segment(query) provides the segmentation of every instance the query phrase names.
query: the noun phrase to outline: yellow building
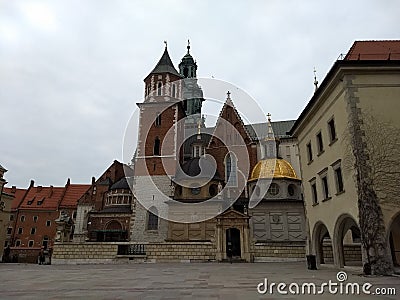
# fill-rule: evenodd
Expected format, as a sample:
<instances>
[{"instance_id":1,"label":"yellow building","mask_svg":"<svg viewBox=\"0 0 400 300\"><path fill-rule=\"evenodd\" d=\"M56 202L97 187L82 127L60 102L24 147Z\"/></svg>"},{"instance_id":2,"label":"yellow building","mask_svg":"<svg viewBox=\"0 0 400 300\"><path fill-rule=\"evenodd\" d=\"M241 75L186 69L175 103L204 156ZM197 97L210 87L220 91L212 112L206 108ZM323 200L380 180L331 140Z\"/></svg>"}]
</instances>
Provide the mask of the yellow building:
<instances>
[{"instance_id":1,"label":"yellow building","mask_svg":"<svg viewBox=\"0 0 400 300\"><path fill-rule=\"evenodd\" d=\"M366 185L378 197L377 206L368 210L382 220L385 228L384 245L387 260L395 266L400 264L400 221L399 180L400 146L399 141L400 119L398 115L400 108L400 41L356 41L344 59L337 60L292 128L291 133L298 138L300 162L309 234L308 252L317 256L317 264L332 263L339 268L346 265L367 263L368 259L361 242L365 235L364 229L368 224L360 227L359 206L360 182Z\"/></svg>"}]
</instances>

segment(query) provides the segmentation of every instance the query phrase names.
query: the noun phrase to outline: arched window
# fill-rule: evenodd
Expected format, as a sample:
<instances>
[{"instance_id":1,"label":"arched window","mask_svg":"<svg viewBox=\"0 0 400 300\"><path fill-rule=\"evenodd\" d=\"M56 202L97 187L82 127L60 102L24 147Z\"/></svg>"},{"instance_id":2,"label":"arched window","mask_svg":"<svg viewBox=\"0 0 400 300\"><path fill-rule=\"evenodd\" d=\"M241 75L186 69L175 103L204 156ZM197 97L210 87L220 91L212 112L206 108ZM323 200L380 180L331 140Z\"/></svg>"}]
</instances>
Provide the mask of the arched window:
<instances>
[{"instance_id":1,"label":"arched window","mask_svg":"<svg viewBox=\"0 0 400 300\"><path fill-rule=\"evenodd\" d=\"M162 95L162 83L160 80L157 85L157 95L160 96Z\"/></svg>"},{"instance_id":2,"label":"arched window","mask_svg":"<svg viewBox=\"0 0 400 300\"><path fill-rule=\"evenodd\" d=\"M151 207L148 212L147 226L147 230L158 230L158 221L157 210L155 207Z\"/></svg>"},{"instance_id":3,"label":"arched window","mask_svg":"<svg viewBox=\"0 0 400 300\"><path fill-rule=\"evenodd\" d=\"M160 155L160 139L157 137L156 136L154 143L154 150L153 148L154 152L153 150L154 155Z\"/></svg>"},{"instance_id":4,"label":"arched window","mask_svg":"<svg viewBox=\"0 0 400 300\"><path fill-rule=\"evenodd\" d=\"M155 126L161 126L161 115L158 111L155 122Z\"/></svg>"},{"instance_id":5,"label":"arched window","mask_svg":"<svg viewBox=\"0 0 400 300\"><path fill-rule=\"evenodd\" d=\"M176 85L174 84L172 84L172 97L176 97Z\"/></svg>"},{"instance_id":6,"label":"arched window","mask_svg":"<svg viewBox=\"0 0 400 300\"><path fill-rule=\"evenodd\" d=\"M230 152L226 155L225 160L225 170L226 182L228 187L236 187L237 185L237 163L236 156L231 152Z\"/></svg>"}]
</instances>

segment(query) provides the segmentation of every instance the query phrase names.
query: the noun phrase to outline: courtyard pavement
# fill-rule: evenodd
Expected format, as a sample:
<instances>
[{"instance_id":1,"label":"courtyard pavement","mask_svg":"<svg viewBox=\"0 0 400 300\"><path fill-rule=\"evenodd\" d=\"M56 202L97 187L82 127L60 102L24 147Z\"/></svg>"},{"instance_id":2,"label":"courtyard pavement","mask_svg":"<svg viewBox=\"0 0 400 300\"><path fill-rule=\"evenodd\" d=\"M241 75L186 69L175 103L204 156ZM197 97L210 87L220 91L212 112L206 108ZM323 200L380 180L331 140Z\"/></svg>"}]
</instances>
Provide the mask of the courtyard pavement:
<instances>
[{"instance_id":1,"label":"courtyard pavement","mask_svg":"<svg viewBox=\"0 0 400 300\"><path fill-rule=\"evenodd\" d=\"M271 295L270 289L264 294L259 294L256 286L267 278L268 286L273 282L277 284L281 282L298 284L301 292L301 283L315 283L318 291L322 283L331 281L337 283L337 270L330 268L325 268L315 271L307 270L304 263L288 263L151 263L131 264L99 265L36 265L14 264L0 264L0 299L143 299L147 300L154 299L230 299L378 299L400 299L400 277L388 277L360 276L358 269L345 269L347 279L342 283L371 283L372 287L368 289L372 294L352 295L341 294L339 289L335 295L328 293L328 286L323 294L317 295L298 295L290 294L288 287L284 288L289 294L283 295L278 293L275 286ZM397 295L385 296L372 295L378 288L395 288ZM259 289L264 290L264 283ZM297 285L292 285L294 292Z\"/></svg>"}]
</instances>

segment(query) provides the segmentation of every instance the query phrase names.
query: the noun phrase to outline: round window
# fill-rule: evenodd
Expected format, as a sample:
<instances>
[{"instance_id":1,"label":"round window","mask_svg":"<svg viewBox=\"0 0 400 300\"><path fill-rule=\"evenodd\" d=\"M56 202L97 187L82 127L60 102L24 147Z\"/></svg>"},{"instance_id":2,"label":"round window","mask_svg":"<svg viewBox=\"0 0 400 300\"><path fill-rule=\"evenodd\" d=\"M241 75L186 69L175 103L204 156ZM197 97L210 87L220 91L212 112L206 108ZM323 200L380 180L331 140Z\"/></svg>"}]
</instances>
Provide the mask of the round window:
<instances>
[{"instance_id":1,"label":"round window","mask_svg":"<svg viewBox=\"0 0 400 300\"><path fill-rule=\"evenodd\" d=\"M209 188L209 193L211 197L213 197L217 195L218 189L217 185L215 184L211 184Z\"/></svg>"},{"instance_id":2,"label":"round window","mask_svg":"<svg viewBox=\"0 0 400 300\"><path fill-rule=\"evenodd\" d=\"M295 187L293 184L290 184L288 187L288 193L290 196L294 196L296 188Z\"/></svg>"},{"instance_id":3,"label":"round window","mask_svg":"<svg viewBox=\"0 0 400 300\"><path fill-rule=\"evenodd\" d=\"M268 193L273 196L277 195L279 192L279 188L278 184L274 183L271 183L270 187L269 188Z\"/></svg>"},{"instance_id":4,"label":"round window","mask_svg":"<svg viewBox=\"0 0 400 300\"><path fill-rule=\"evenodd\" d=\"M198 187L194 188L191 188L191 192L193 195L197 195L200 194L200 188Z\"/></svg>"}]
</instances>

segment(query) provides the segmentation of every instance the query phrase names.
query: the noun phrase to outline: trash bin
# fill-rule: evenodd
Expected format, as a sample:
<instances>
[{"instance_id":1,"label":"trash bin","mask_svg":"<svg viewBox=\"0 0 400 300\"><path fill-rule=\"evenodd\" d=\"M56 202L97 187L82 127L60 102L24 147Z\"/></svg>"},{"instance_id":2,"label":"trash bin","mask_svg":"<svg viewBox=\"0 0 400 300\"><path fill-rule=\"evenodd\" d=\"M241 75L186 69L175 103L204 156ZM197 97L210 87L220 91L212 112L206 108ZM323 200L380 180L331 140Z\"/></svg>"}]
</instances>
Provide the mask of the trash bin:
<instances>
[{"instance_id":1,"label":"trash bin","mask_svg":"<svg viewBox=\"0 0 400 300\"><path fill-rule=\"evenodd\" d=\"M308 255L306 256L307 260L307 265L309 270L317 270L316 263L316 256L314 255Z\"/></svg>"}]
</instances>

